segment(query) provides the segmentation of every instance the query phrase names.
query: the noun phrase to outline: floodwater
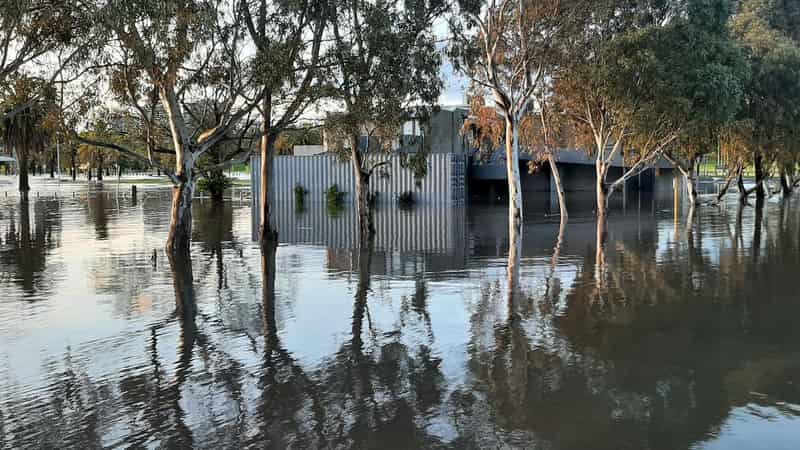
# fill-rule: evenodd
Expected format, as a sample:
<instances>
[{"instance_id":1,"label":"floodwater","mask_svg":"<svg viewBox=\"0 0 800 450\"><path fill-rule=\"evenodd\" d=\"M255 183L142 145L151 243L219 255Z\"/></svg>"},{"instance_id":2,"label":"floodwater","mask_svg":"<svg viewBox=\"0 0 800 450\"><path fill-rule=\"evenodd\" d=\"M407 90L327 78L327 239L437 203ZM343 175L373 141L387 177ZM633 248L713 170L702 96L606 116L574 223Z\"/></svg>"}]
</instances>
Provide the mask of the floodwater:
<instances>
[{"instance_id":1,"label":"floodwater","mask_svg":"<svg viewBox=\"0 0 800 450\"><path fill-rule=\"evenodd\" d=\"M610 215L607 242L598 252L594 220L575 211L556 252L559 227L534 208L526 212L519 293L508 296L506 214L503 206L379 211L377 241L354 251L352 213L329 219L320 204L298 214L289 206L278 215L283 243L264 252L251 241L250 203L237 200L218 207L205 200L195 203L193 263L171 266L162 249L170 209L166 191L141 190L137 202L110 187L72 197L68 188L56 199L50 191L23 203L16 197L0 198L0 448L292 448L797 449L800 440L800 204L769 202L760 210L729 204L695 212L693 225L686 225L686 212L673 213L671 201L634 200Z\"/></svg>"}]
</instances>

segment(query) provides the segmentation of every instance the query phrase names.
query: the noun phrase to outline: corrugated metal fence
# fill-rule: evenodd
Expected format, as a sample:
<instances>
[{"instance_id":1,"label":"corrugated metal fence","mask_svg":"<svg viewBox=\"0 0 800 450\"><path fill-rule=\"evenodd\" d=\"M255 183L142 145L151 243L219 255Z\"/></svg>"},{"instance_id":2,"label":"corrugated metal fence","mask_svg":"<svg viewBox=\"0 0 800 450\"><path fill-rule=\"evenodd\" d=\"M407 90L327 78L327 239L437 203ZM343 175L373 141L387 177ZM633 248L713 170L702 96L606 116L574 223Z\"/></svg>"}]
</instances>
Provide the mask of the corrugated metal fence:
<instances>
[{"instance_id":1,"label":"corrugated metal fence","mask_svg":"<svg viewBox=\"0 0 800 450\"><path fill-rule=\"evenodd\" d=\"M400 194L408 191L413 192L417 203L426 204L447 204L464 202L466 195L466 161L464 155L444 154L430 154L427 158L427 176L416 181L412 169L402 167L400 156L383 154L369 155L368 165L386 161L390 164L377 168L370 181L370 191L379 193L378 201L382 203L394 203ZM340 190L347 193L348 201L354 201L354 185L353 170L350 162L342 160L337 156L330 153L310 156L275 156L273 176L273 202L294 202L294 188L300 184L309 192L305 200L310 203L324 202L326 190L336 184ZM251 160L251 185L254 192L259 192L260 180L260 156L253 156Z\"/></svg>"},{"instance_id":2,"label":"corrugated metal fence","mask_svg":"<svg viewBox=\"0 0 800 450\"><path fill-rule=\"evenodd\" d=\"M346 201L352 205L354 201L354 178L350 161L342 161L333 153L309 156L276 156L273 173L272 202L275 206L273 219L282 238L287 236L287 242L302 243L331 243L338 239L346 239L346 243L338 244L344 247L349 246L358 229L355 216L348 210L341 217L335 218L325 215L325 191L335 184L339 189L347 194ZM370 180L370 192L379 192L378 201L381 205L376 213L376 227L381 235L385 229L388 234L383 239L393 239L393 228L408 221L405 232L414 228L430 232L438 227L434 226L417 227L413 221L447 224L451 220L436 216L449 207L463 205L466 198L466 160L464 156L447 153L427 155L427 176L416 181L412 169L402 167L399 155L370 155L367 163L372 164L384 161L391 163L377 169ZM394 206L399 195L408 191L413 192L418 208L425 207L426 213L397 212ZM260 192L260 156L254 156L251 160L251 186L253 194ZM295 214L295 188L298 184L308 191L305 200L307 214ZM254 234L257 227L259 212L258 195L252 195L252 213ZM433 245L419 243L424 247L444 248L450 245ZM301 236L312 229L314 238L306 239ZM402 239L423 239L412 233Z\"/></svg>"}]
</instances>

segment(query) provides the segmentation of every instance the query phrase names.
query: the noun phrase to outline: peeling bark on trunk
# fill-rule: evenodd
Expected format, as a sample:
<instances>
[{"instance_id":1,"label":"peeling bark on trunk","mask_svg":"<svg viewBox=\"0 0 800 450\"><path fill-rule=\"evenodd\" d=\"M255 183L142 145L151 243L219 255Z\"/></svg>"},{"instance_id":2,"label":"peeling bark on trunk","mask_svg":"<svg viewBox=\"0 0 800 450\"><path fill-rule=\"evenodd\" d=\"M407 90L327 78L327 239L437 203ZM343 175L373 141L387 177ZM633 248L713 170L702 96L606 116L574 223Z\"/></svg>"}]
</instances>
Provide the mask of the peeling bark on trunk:
<instances>
[{"instance_id":1,"label":"peeling bark on trunk","mask_svg":"<svg viewBox=\"0 0 800 450\"><path fill-rule=\"evenodd\" d=\"M166 245L167 252L173 255L178 255L187 257L190 253L192 218L192 200L194 188L194 181L182 181L180 184L173 186L173 194L171 210L171 217L168 237Z\"/></svg>"},{"instance_id":2,"label":"peeling bark on trunk","mask_svg":"<svg viewBox=\"0 0 800 450\"><path fill-rule=\"evenodd\" d=\"M520 234L523 220L521 182L519 164L519 142L518 129L512 117L511 118L507 112L506 117L506 162L508 186L509 216L509 236Z\"/></svg>"},{"instance_id":3,"label":"peeling bark on trunk","mask_svg":"<svg viewBox=\"0 0 800 450\"><path fill-rule=\"evenodd\" d=\"M555 157L552 153L548 153L548 160L558 196L562 227L568 218L568 214L563 183L556 162Z\"/></svg>"},{"instance_id":4,"label":"peeling bark on trunk","mask_svg":"<svg viewBox=\"0 0 800 450\"><path fill-rule=\"evenodd\" d=\"M260 149L261 160L260 175L261 179L260 194L259 238L262 243L277 240L277 230L273 227L270 200L270 189L273 169L274 145L274 140L270 133L270 126L272 118L271 111L271 96L267 95L262 102L262 117Z\"/></svg>"},{"instance_id":5,"label":"peeling bark on trunk","mask_svg":"<svg viewBox=\"0 0 800 450\"><path fill-rule=\"evenodd\" d=\"M362 240L370 238L375 232L373 218L368 196L370 174L364 170L363 163L363 157L358 149L358 135L351 138L351 162L354 174L356 206L358 218L360 237Z\"/></svg>"},{"instance_id":6,"label":"peeling bark on trunk","mask_svg":"<svg viewBox=\"0 0 800 450\"><path fill-rule=\"evenodd\" d=\"M608 210L608 203L607 188L604 181L604 171L599 162L596 164L596 190L597 212L597 217L598 223L606 221Z\"/></svg>"}]
</instances>

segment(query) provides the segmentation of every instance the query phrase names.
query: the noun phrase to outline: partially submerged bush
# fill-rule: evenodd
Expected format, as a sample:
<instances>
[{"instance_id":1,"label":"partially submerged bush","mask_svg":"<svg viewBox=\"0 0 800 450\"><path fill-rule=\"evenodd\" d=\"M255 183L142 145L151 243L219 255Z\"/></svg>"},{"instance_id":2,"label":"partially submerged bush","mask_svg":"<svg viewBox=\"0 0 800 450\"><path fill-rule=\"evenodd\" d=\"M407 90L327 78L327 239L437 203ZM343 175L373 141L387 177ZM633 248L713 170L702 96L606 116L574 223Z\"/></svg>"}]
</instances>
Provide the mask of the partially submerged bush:
<instances>
[{"instance_id":1,"label":"partially submerged bush","mask_svg":"<svg viewBox=\"0 0 800 450\"><path fill-rule=\"evenodd\" d=\"M221 172L215 172L202 177L197 183L197 187L200 192L208 194L213 200L222 201L223 197L224 191L233 185L233 180L225 175Z\"/></svg>"},{"instance_id":2,"label":"partially submerged bush","mask_svg":"<svg viewBox=\"0 0 800 450\"><path fill-rule=\"evenodd\" d=\"M302 186L302 185L297 184L294 189L295 199L295 208L296 212L304 212L306 208L306 197L309 191Z\"/></svg>"},{"instance_id":3,"label":"partially submerged bush","mask_svg":"<svg viewBox=\"0 0 800 450\"><path fill-rule=\"evenodd\" d=\"M329 215L336 217L340 216L344 209L344 199L346 195L346 192L340 191L338 185L334 184L326 190L326 208Z\"/></svg>"},{"instance_id":4,"label":"partially submerged bush","mask_svg":"<svg viewBox=\"0 0 800 450\"><path fill-rule=\"evenodd\" d=\"M411 208L415 204L415 200L414 195L412 191L406 191L401 193L398 197L398 205L402 208Z\"/></svg>"}]
</instances>

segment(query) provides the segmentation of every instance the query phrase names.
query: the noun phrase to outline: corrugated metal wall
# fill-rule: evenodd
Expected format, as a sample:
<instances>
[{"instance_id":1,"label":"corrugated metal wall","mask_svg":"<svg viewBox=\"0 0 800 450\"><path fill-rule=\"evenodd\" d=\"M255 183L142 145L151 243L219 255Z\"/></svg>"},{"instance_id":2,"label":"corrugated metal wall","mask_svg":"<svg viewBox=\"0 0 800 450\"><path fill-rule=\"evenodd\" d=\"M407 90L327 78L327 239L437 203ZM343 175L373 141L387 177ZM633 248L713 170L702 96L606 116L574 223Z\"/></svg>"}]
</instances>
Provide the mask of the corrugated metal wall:
<instances>
[{"instance_id":1,"label":"corrugated metal wall","mask_svg":"<svg viewBox=\"0 0 800 450\"><path fill-rule=\"evenodd\" d=\"M413 192L418 203L425 204L463 202L465 198L465 182L466 164L464 156L449 154L430 154L427 159L428 171L426 176L417 183L412 170L402 167L399 156L393 155L369 155L369 165L388 160L391 164L377 168L370 181L370 191L380 193L378 200L382 203L393 203L401 193L408 191ZM307 201L311 203L324 202L326 190L335 183L340 190L348 193L348 201L353 201L354 185L352 167L349 161L341 161L336 155L324 154L309 156L275 156L273 188L275 202L294 202L294 187L300 185L309 191ZM251 181L254 193L260 185L260 173L253 169ZM251 160L251 168L260 168L260 156L254 156Z\"/></svg>"},{"instance_id":2,"label":"corrugated metal wall","mask_svg":"<svg viewBox=\"0 0 800 450\"><path fill-rule=\"evenodd\" d=\"M394 204L401 193L411 190L418 205L462 205L466 198L466 160L464 156L448 153L427 155L428 172L426 176L417 183L412 170L402 167L399 155L369 155L369 164L385 161L391 161L388 165L377 168L370 181L370 191L379 193L378 202L387 207ZM294 214L295 187L301 185L307 190L306 205L311 209L319 207L324 208L326 190L336 183L340 191L347 192L346 202L351 205L355 199L353 170L349 161L341 161L338 156L330 154L308 156L275 156L272 203L276 206L275 220L280 212L287 211ZM252 156L251 161L251 187L253 193L260 192L260 156ZM252 195L253 229L257 228L256 224L259 214L258 195ZM281 233L287 232L279 228Z\"/></svg>"}]
</instances>

